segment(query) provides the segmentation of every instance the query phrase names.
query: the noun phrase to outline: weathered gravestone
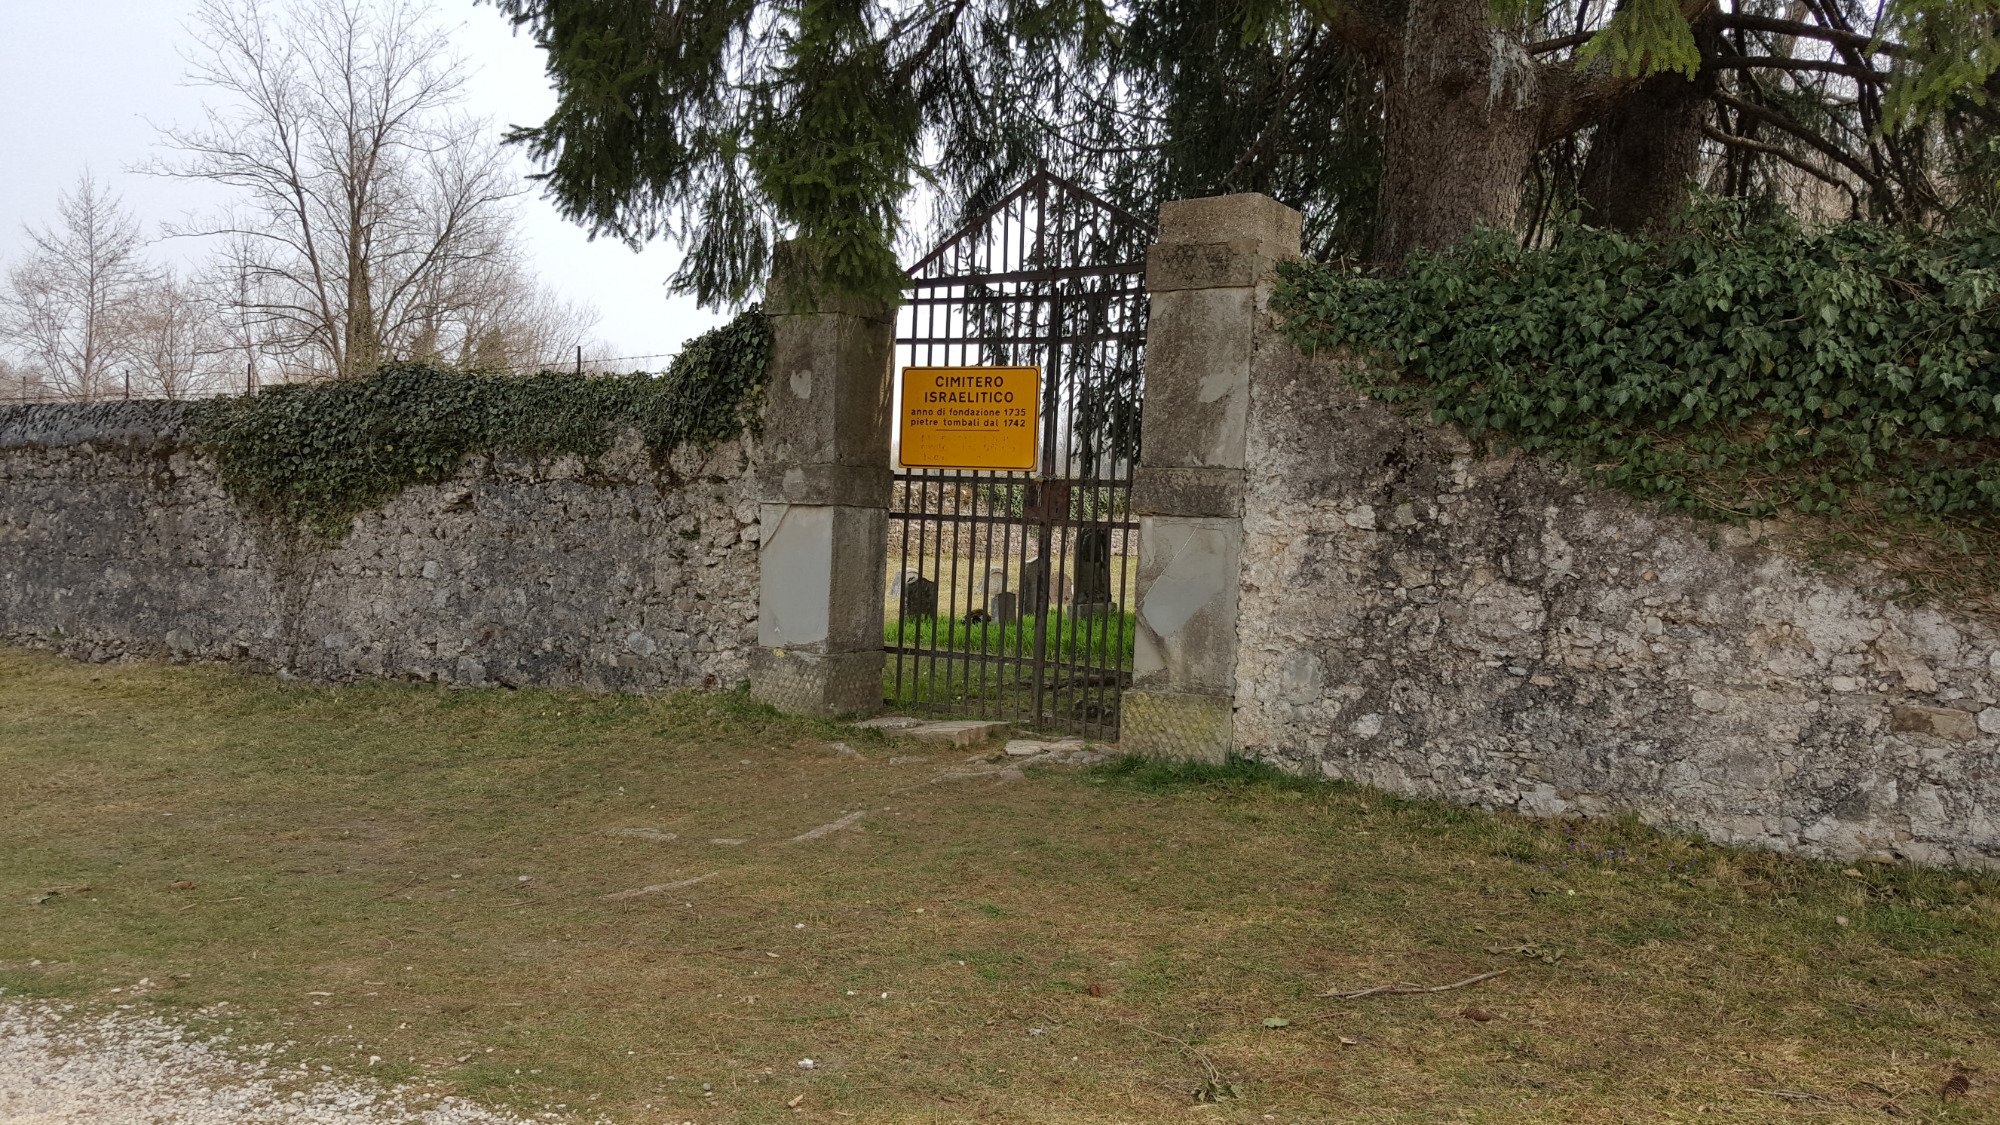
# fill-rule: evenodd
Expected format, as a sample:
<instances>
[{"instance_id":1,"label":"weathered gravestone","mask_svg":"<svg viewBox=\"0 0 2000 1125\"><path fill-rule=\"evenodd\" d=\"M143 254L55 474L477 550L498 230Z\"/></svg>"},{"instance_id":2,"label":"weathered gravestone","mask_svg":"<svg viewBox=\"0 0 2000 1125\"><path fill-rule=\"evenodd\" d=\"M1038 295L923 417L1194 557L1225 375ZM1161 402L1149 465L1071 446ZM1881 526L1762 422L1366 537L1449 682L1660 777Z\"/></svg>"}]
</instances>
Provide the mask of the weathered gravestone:
<instances>
[{"instance_id":1,"label":"weathered gravestone","mask_svg":"<svg viewBox=\"0 0 2000 1125\"><path fill-rule=\"evenodd\" d=\"M1072 604L1080 613L1105 613L1115 608L1111 574L1111 528L1099 526L1079 528L1075 542L1075 568Z\"/></svg>"},{"instance_id":2,"label":"weathered gravestone","mask_svg":"<svg viewBox=\"0 0 2000 1125\"><path fill-rule=\"evenodd\" d=\"M907 578L903 585L900 598L901 614L905 620L937 617L938 592L936 582L918 575Z\"/></svg>"},{"instance_id":3,"label":"weathered gravestone","mask_svg":"<svg viewBox=\"0 0 2000 1125\"><path fill-rule=\"evenodd\" d=\"M1049 604L1048 587L1050 576L1048 565L1040 558L1030 558L1023 564L1020 577L1019 610L1022 615L1037 615L1046 612Z\"/></svg>"},{"instance_id":4,"label":"weathered gravestone","mask_svg":"<svg viewBox=\"0 0 2000 1125\"><path fill-rule=\"evenodd\" d=\"M1001 567L990 567L987 573L984 584L984 599L986 610L991 620L997 623L1010 623L1018 617L1019 610L1018 601L1009 590L1009 579L1006 570Z\"/></svg>"}]
</instances>

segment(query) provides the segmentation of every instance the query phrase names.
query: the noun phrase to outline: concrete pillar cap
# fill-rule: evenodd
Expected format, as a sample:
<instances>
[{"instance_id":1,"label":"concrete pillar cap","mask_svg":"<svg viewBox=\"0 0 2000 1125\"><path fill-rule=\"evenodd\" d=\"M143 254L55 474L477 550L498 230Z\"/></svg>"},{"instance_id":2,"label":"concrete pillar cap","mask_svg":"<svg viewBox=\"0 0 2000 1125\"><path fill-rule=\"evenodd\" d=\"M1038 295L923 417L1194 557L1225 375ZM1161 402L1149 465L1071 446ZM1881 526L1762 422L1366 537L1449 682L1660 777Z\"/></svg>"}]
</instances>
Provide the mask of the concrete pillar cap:
<instances>
[{"instance_id":1,"label":"concrete pillar cap","mask_svg":"<svg viewBox=\"0 0 2000 1125\"><path fill-rule=\"evenodd\" d=\"M1259 252L1281 258L1297 256L1300 251L1302 218L1300 212L1258 192L1166 202L1161 206L1158 240L1160 244L1200 244L1256 242Z\"/></svg>"}]
</instances>

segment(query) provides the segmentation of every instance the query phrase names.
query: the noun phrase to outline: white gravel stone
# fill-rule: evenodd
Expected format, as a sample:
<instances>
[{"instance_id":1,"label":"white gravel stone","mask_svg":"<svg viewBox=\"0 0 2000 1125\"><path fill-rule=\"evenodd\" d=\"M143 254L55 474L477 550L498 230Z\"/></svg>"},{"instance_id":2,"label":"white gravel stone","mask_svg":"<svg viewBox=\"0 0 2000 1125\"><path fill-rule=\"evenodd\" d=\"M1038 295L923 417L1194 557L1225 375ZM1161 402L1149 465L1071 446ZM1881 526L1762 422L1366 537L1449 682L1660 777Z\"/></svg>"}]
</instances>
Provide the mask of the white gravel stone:
<instances>
[{"instance_id":1,"label":"white gravel stone","mask_svg":"<svg viewBox=\"0 0 2000 1125\"><path fill-rule=\"evenodd\" d=\"M16 1125L478 1125L546 1125L550 1118L524 1118L493 1112L459 1098L441 1097L408 1087L390 1087L366 1078L308 1080L299 1068L274 1057L270 1046L234 1050L153 1017L123 1013L92 1015L75 1012L74 1007L0 1001L0 1122Z\"/></svg>"}]
</instances>

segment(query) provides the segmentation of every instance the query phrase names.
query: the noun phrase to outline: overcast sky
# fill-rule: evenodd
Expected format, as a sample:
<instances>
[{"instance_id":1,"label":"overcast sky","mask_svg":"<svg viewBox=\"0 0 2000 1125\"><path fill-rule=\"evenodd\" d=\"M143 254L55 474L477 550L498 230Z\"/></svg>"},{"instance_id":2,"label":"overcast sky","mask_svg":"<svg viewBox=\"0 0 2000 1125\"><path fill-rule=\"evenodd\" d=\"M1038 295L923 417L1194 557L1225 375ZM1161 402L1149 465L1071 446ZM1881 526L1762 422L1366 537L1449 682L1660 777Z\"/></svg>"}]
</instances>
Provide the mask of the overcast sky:
<instances>
[{"instance_id":1,"label":"overcast sky","mask_svg":"<svg viewBox=\"0 0 2000 1125\"><path fill-rule=\"evenodd\" d=\"M142 176L130 169L156 153L154 124L198 123L203 92L182 85L188 19L196 0L5 0L6 25L0 40L0 264L15 258L23 246L22 223L51 223L58 192L70 186L85 167L118 193L152 236L160 224L228 198L219 187ZM520 199L520 233L541 277L569 299L592 303L601 314L596 334L620 356L668 352L721 319L682 297L668 298L662 284L680 261L676 248L655 244L636 254L614 240L592 241L532 192ZM540 122L554 104L539 51L491 7L465 0L427 0L475 71L469 83L467 109L492 120L495 129ZM192 248L171 241L153 247L161 261L185 260Z\"/></svg>"}]
</instances>

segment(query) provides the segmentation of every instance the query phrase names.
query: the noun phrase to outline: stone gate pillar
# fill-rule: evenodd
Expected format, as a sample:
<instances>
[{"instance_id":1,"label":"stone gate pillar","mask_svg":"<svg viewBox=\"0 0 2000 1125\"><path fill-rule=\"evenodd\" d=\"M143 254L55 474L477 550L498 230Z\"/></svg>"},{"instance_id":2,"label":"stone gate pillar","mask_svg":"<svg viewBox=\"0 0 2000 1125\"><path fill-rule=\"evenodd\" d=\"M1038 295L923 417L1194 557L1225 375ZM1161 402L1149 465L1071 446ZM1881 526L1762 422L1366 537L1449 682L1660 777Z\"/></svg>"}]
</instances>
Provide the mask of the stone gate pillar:
<instances>
[{"instance_id":1,"label":"stone gate pillar","mask_svg":"<svg viewBox=\"0 0 2000 1125\"><path fill-rule=\"evenodd\" d=\"M761 534L758 639L750 674L752 696L789 713L828 717L880 710L883 699L886 514L890 495L889 440L894 314L885 304L842 298L821 299L813 311L801 311L798 294L810 287L809 265L786 244L777 248L769 294L774 343L758 466Z\"/></svg>"},{"instance_id":2,"label":"stone gate pillar","mask_svg":"<svg viewBox=\"0 0 2000 1125\"><path fill-rule=\"evenodd\" d=\"M1169 202L1161 208L1158 242L1147 255L1147 284L1151 299L1145 367L1142 455L1134 476L1133 507L1140 526L1134 681L1121 698L1120 746L1133 753L1218 762L1232 750L1240 563L1251 367L1257 353L1274 336L1264 314L1279 261L1300 255L1301 214L1259 193Z\"/></svg>"}]
</instances>

